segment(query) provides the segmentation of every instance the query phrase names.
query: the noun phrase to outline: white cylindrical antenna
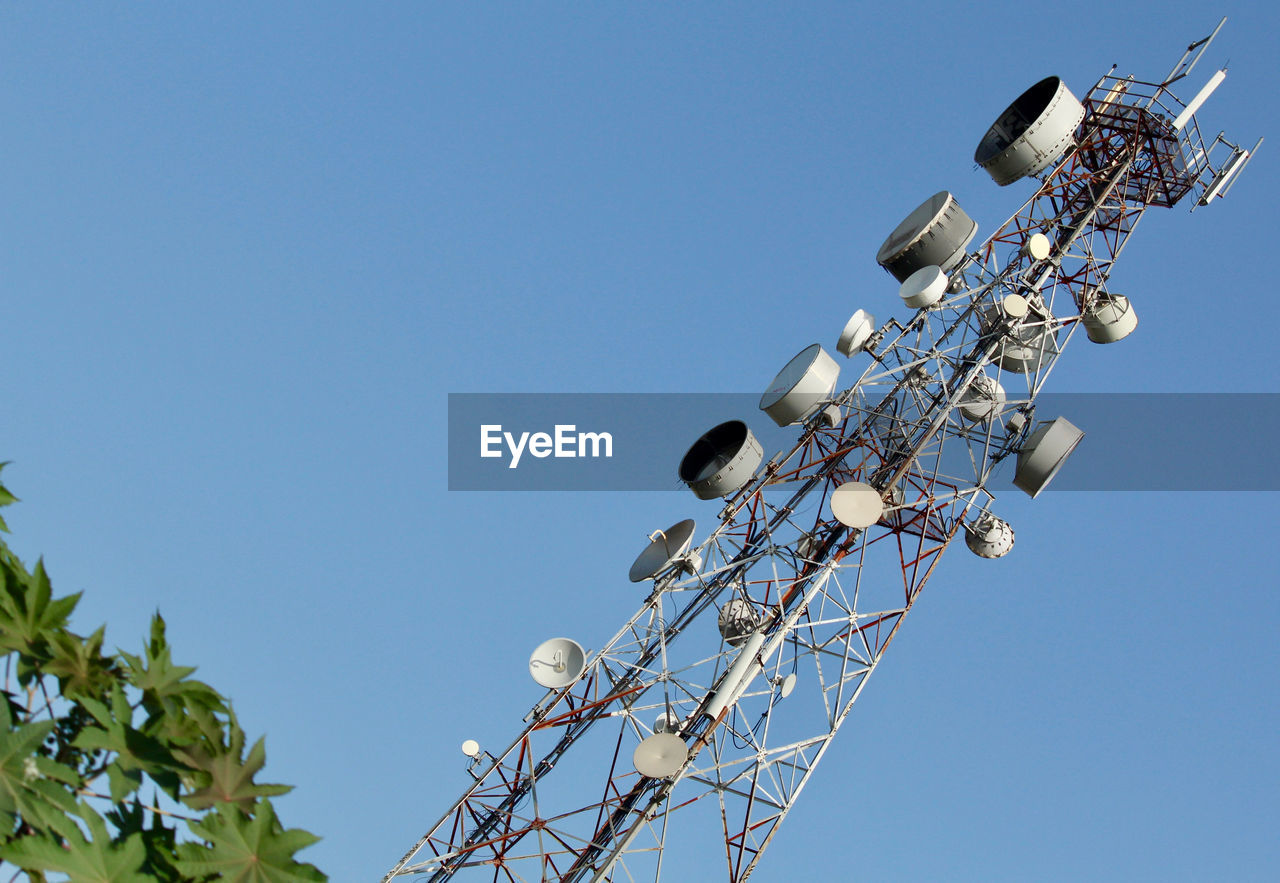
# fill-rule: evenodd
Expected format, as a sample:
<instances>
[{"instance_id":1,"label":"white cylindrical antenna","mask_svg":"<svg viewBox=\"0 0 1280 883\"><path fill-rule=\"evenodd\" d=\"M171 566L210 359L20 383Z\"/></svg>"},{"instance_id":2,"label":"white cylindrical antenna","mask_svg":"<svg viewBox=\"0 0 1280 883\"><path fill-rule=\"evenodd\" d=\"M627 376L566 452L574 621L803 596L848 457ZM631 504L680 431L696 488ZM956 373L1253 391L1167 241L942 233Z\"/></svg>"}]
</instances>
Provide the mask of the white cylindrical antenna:
<instances>
[{"instance_id":1,"label":"white cylindrical antenna","mask_svg":"<svg viewBox=\"0 0 1280 883\"><path fill-rule=\"evenodd\" d=\"M1191 119L1196 112L1211 95L1226 77L1226 68L1217 71L1200 91L1175 119L1172 126L1176 130L1181 130Z\"/></svg>"},{"instance_id":2,"label":"white cylindrical antenna","mask_svg":"<svg viewBox=\"0 0 1280 883\"><path fill-rule=\"evenodd\" d=\"M723 712L725 708L738 700L763 669L762 661L759 657L759 652L765 641L764 632L755 632L745 643L737 658L728 671L719 688L712 696L704 711L706 715L714 720Z\"/></svg>"}]
</instances>

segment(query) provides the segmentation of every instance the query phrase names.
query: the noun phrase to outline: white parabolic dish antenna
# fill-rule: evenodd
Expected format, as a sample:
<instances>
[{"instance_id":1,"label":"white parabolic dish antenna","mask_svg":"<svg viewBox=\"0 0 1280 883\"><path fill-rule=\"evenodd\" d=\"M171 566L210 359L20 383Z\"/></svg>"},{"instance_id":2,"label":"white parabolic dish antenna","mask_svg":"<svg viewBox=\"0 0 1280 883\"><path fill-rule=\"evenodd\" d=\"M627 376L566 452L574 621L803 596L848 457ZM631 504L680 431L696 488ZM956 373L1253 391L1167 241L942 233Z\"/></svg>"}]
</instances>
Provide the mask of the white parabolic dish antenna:
<instances>
[{"instance_id":1,"label":"white parabolic dish antenna","mask_svg":"<svg viewBox=\"0 0 1280 883\"><path fill-rule=\"evenodd\" d=\"M941 268L935 265L928 265L915 271L901 284L899 292L906 306L917 309L931 307L944 297L949 282L948 278Z\"/></svg>"},{"instance_id":2,"label":"white parabolic dish antenna","mask_svg":"<svg viewBox=\"0 0 1280 883\"><path fill-rule=\"evenodd\" d=\"M851 357L862 350L866 342L871 336L875 329L874 324L874 316L866 311L859 308L850 318L839 336L836 350L847 357Z\"/></svg>"},{"instance_id":3,"label":"white parabolic dish antenna","mask_svg":"<svg viewBox=\"0 0 1280 883\"><path fill-rule=\"evenodd\" d=\"M1084 436L1083 432L1064 417L1041 423L1017 452L1014 485L1034 498L1045 488L1058 472Z\"/></svg>"},{"instance_id":4,"label":"white parabolic dish antenna","mask_svg":"<svg viewBox=\"0 0 1280 883\"><path fill-rule=\"evenodd\" d=\"M641 775L651 778L664 778L674 775L683 765L688 757L687 747L679 737L671 733L657 733L642 740L633 752L633 765Z\"/></svg>"},{"instance_id":5,"label":"white parabolic dish antenna","mask_svg":"<svg viewBox=\"0 0 1280 883\"><path fill-rule=\"evenodd\" d=\"M975 152L974 161L987 171L998 185L1004 186L1025 176L1039 173L1064 153L1074 140L1074 134L1085 113L1082 105L1058 77L1047 77L1029 88L1005 109L984 135Z\"/></svg>"},{"instance_id":6,"label":"white parabolic dish antenna","mask_svg":"<svg viewBox=\"0 0 1280 883\"><path fill-rule=\"evenodd\" d=\"M787 426L804 420L829 398L838 378L840 369L835 360L818 344L814 343L792 358L778 374L760 400L759 406L780 426Z\"/></svg>"},{"instance_id":7,"label":"white parabolic dish antenna","mask_svg":"<svg viewBox=\"0 0 1280 883\"><path fill-rule=\"evenodd\" d=\"M965 249L977 232L977 224L964 211L949 191L940 191L912 211L892 232L879 249L875 260L900 283L905 282L915 271L934 264L947 273L965 257Z\"/></svg>"},{"instance_id":8,"label":"white parabolic dish antenna","mask_svg":"<svg viewBox=\"0 0 1280 883\"><path fill-rule=\"evenodd\" d=\"M836 488L831 497L830 504L832 512L836 519L848 527L859 529L867 528L876 523L883 514L883 502L878 491L870 485L862 482L852 481L843 484Z\"/></svg>"},{"instance_id":9,"label":"white parabolic dish antenna","mask_svg":"<svg viewBox=\"0 0 1280 883\"><path fill-rule=\"evenodd\" d=\"M1110 343L1123 339L1136 329L1138 322L1137 316L1128 298L1122 295L1099 293L1094 301L1084 312L1081 317L1089 340L1095 343Z\"/></svg>"},{"instance_id":10,"label":"white parabolic dish antenna","mask_svg":"<svg viewBox=\"0 0 1280 883\"><path fill-rule=\"evenodd\" d=\"M585 652L579 644L571 639L562 637L548 640L538 646L529 659L529 668L531 676L539 685L552 689L567 686L575 681L585 669Z\"/></svg>"},{"instance_id":11,"label":"white parabolic dish antenna","mask_svg":"<svg viewBox=\"0 0 1280 883\"><path fill-rule=\"evenodd\" d=\"M680 479L685 482L699 499L712 499L734 493L751 479L763 459L763 448L744 422L732 420L715 426L698 439L682 458L678 472Z\"/></svg>"},{"instance_id":12,"label":"white parabolic dish antenna","mask_svg":"<svg viewBox=\"0 0 1280 883\"><path fill-rule=\"evenodd\" d=\"M657 532L649 544L635 560L629 571L630 582L639 582L658 575L668 570L689 548L696 523L691 519L686 519L673 525L665 531Z\"/></svg>"}]
</instances>

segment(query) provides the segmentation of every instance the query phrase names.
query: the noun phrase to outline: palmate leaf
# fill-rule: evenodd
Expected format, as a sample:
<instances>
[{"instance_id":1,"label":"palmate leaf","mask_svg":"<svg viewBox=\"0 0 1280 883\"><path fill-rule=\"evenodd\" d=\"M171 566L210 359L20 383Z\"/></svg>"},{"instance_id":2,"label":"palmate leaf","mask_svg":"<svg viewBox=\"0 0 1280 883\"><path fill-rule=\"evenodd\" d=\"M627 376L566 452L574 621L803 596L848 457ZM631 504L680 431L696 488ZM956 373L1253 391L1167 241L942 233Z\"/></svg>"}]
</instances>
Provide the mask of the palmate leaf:
<instances>
[{"instance_id":1,"label":"palmate leaf","mask_svg":"<svg viewBox=\"0 0 1280 883\"><path fill-rule=\"evenodd\" d=\"M142 869L153 882L160 883L182 883L186 880L173 865L176 858L176 831L166 827L157 802L149 809L136 799L129 804L119 804L104 814L107 821L113 826L118 838L126 838L136 834L142 838L146 856ZM148 816L152 824L147 825Z\"/></svg>"},{"instance_id":2,"label":"palmate leaf","mask_svg":"<svg viewBox=\"0 0 1280 883\"><path fill-rule=\"evenodd\" d=\"M37 759L36 750L53 729L53 723L47 721L21 725L16 728L0 734L0 818L7 819L9 831L15 816L40 824L49 815L74 810L75 800L68 788L57 779L74 781L74 772L46 759Z\"/></svg>"},{"instance_id":3,"label":"palmate leaf","mask_svg":"<svg viewBox=\"0 0 1280 883\"><path fill-rule=\"evenodd\" d=\"M52 632L66 628L68 618L78 602L80 593L56 599L52 598L51 584L41 559L32 573L26 573L11 560L3 560L4 591L0 593L0 650L16 651L29 656L41 654Z\"/></svg>"},{"instance_id":4,"label":"palmate leaf","mask_svg":"<svg viewBox=\"0 0 1280 883\"><path fill-rule=\"evenodd\" d=\"M175 751L177 757L199 772L207 783L181 798L182 802L195 809L206 809L213 806L232 803L250 806L260 797L278 796L292 790L291 786L254 783L253 778L265 764L265 745L262 737L255 743L246 757L242 758L245 735L233 715L227 725L230 731L229 743L212 752L198 745Z\"/></svg>"},{"instance_id":5,"label":"palmate leaf","mask_svg":"<svg viewBox=\"0 0 1280 883\"><path fill-rule=\"evenodd\" d=\"M251 818L236 808L223 805L199 822L188 822L188 827L205 844L185 843L178 845L177 869L187 878L198 879L211 874L231 883L310 883L327 879L314 865L295 862L294 853L318 841L318 837L300 829L285 830L277 820L270 803L264 801L255 807L255 815Z\"/></svg>"},{"instance_id":6,"label":"palmate leaf","mask_svg":"<svg viewBox=\"0 0 1280 883\"><path fill-rule=\"evenodd\" d=\"M101 817L82 801L76 807L78 815L85 820L90 832L88 839L77 826L69 825L63 827L63 842L59 844L48 838L31 836L21 838L0 848L0 857L24 870L61 872L77 883L152 883L153 878L141 872L146 856L141 834L134 833L115 843Z\"/></svg>"},{"instance_id":7,"label":"palmate leaf","mask_svg":"<svg viewBox=\"0 0 1280 883\"><path fill-rule=\"evenodd\" d=\"M124 652L120 654L125 664L125 672L129 682L142 691L144 708L154 716L195 706L223 711L225 705L222 697L208 685L188 677L196 671L195 667L174 665L170 648L165 637L165 622L157 612L152 619L150 639L141 658Z\"/></svg>"},{"instance_id":8,"label":"palmate leaf","mask_svg":"<svg viewBox=\"0 0 1280 883\"><path fill-rule=\"evenodd\" d=\"M112 752L116 755L112 762L123 773L143 772L172 795L176 795L178 784L178 773L186 769L165 744L132 726L132 710L120 684L116 682L111 689L110 705L84 696L80 697L80 703L94 719L94 725L85 727L76 737L73 744L79 750ZM117 775L113 781L113 798L123 796L121 789L123 779ZM126 777L140 782L137 776L130 775Z\"/></svg>"},{"instance_id":9,"label":"palmate leaf","mask_svg":"<svg viewBox=\"0 0 1280 883\"><path fill-rule=\"evenodd\" d=\"M17 498L0 482L0 507L6 506L17 501ZM8 532L7 524L0 517L0 531ZM0 472L4 467L8 465L9 461L0 462ZM0 543L0 548L4 548L2 543Z\"/></svg>"},{"instance_id":10,"label":"palmate leaf","mask_svg":"<svg viewBox=\"0 0 1280 883\"><path fill-rule=\"evenodd\" d=\"M50 659L43 664L43 671L58 678L60 691L65 698L73 698L80 695L95 697L104 695L110 688L116 673L114 661L100 653L106 629L104 625L87 638L82 638L68 631L59 630L51 634L49 641Z\"/></svg>"}]
</instances>

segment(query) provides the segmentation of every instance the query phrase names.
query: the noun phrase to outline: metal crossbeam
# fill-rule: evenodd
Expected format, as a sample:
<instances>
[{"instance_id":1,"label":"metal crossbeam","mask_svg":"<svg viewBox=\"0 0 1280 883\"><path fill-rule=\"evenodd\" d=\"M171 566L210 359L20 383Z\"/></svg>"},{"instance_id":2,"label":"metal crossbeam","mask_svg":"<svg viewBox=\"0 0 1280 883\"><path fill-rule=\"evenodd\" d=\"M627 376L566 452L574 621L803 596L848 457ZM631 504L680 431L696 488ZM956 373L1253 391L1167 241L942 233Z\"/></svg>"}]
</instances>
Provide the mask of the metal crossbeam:
<instances>
[{"instance_id":1,"label":"metal crossbeam","mask_svg":"<svg viewBox=\"0 0 1280 883\"><path fill-rule=\"evenodd\" d=\"M1162 84L1106 75L1089 91L1072 147L1042 176L1034 196L950 271L945 297L902 322L890 319L870 340L872 362L855 383L832 397L840 418L810 420L794 442L727 500L719 522L682 567L660 575L642 606L587 663L581 677L535 704L515 741L474 770L475 781L384 878L419 876L438 882L461 875L494 880L658 880L669 845L714 836L723 846L728 881L746 881L812 775L952 540L992 504L988 484L996 467L1019 448L1030 431L1036 398L1088 309L1104 296L1112 268L1147 208L1203 197L1223 171L1221 137L1206 148L1195 124L1176 131L1170 121L1183 108L1168 88L1187 74L1208 39L1192 46ZM669 777L649 778L632 767L633 748L658 729L660 720L685 743L688 759ZM879 490L886 505L881 519L866 529L849 528L830 512L833 490L853 480ZM992 380L1006 391L1001 419L969 419L959 409L969 395ZM728 639L702 621L719 616L731 602L750 615L752 640ZM1032 340L1040 354L1025 370L1011 370L1006 354ZM1049 240L1048 254L1038 255L1026 246L1035 233ZM1025 313L1010 310L1011 295L1026 303Z\"/></svg>"}]
</instances>

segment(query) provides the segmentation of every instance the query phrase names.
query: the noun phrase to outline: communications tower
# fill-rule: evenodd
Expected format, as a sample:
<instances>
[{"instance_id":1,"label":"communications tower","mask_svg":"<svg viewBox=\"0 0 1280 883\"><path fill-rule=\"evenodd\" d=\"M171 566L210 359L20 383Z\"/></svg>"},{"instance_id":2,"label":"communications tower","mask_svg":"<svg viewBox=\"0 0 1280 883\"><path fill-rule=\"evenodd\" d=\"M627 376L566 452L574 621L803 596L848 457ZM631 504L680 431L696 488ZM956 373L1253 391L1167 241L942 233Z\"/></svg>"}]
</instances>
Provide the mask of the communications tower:
<instances>
[{"instance_id":1,"label":"communications tower","mask_svg":"<svg viewBox=\"0 0 1280 883\"><path fill-rule=\"evenodd\" d=\"M1037 414L1037 397L1068 342L1081 333L1101 345L1120 341L1137 326L1134 305L1107 286L1110 271L1148 207L1203 206L1226 194L1256 149L1202 134L1195 113L1225 78L1225 70L1192 84L1188 79L1222 23L1189 47L1163 80L1149 81L1107 72L1079 99L1056 76L1037 82L1010 104L981 139L974 158L1000 186L1031 177L1037 190L1007 222L973 249L977 226L946 190L927 199L888 236L876 258L898 283L908 318L878 325L864 310L854 314L835 345L839 355L870 358L854 384L840 389L838 361L817 343L803 350L778 374L759 405L777 424L798 427L794 444L768 457L744 421L721 423L696 440L679 465L679 476L700 499L721 501L710 530L700 541L693 519L656 532L630 569L630 580L651 587L642 605L600 649L589 653L568 637L543 642L530 659L530 674L546 691L509 745L491 753L464 742L473 781L384 878L586 881L688 879L663 859L673 844L721 853L730 882L746 880L809 780L944 552L957 536L980 557L1001 557L1013 547L1014 531L992 511L991 476L1011 460L1015 486L1034 497L1048 484L1083 435L1068 419ZM1173 93L1202 84L1186 103Z\"/></svg>"}]
</instances>

